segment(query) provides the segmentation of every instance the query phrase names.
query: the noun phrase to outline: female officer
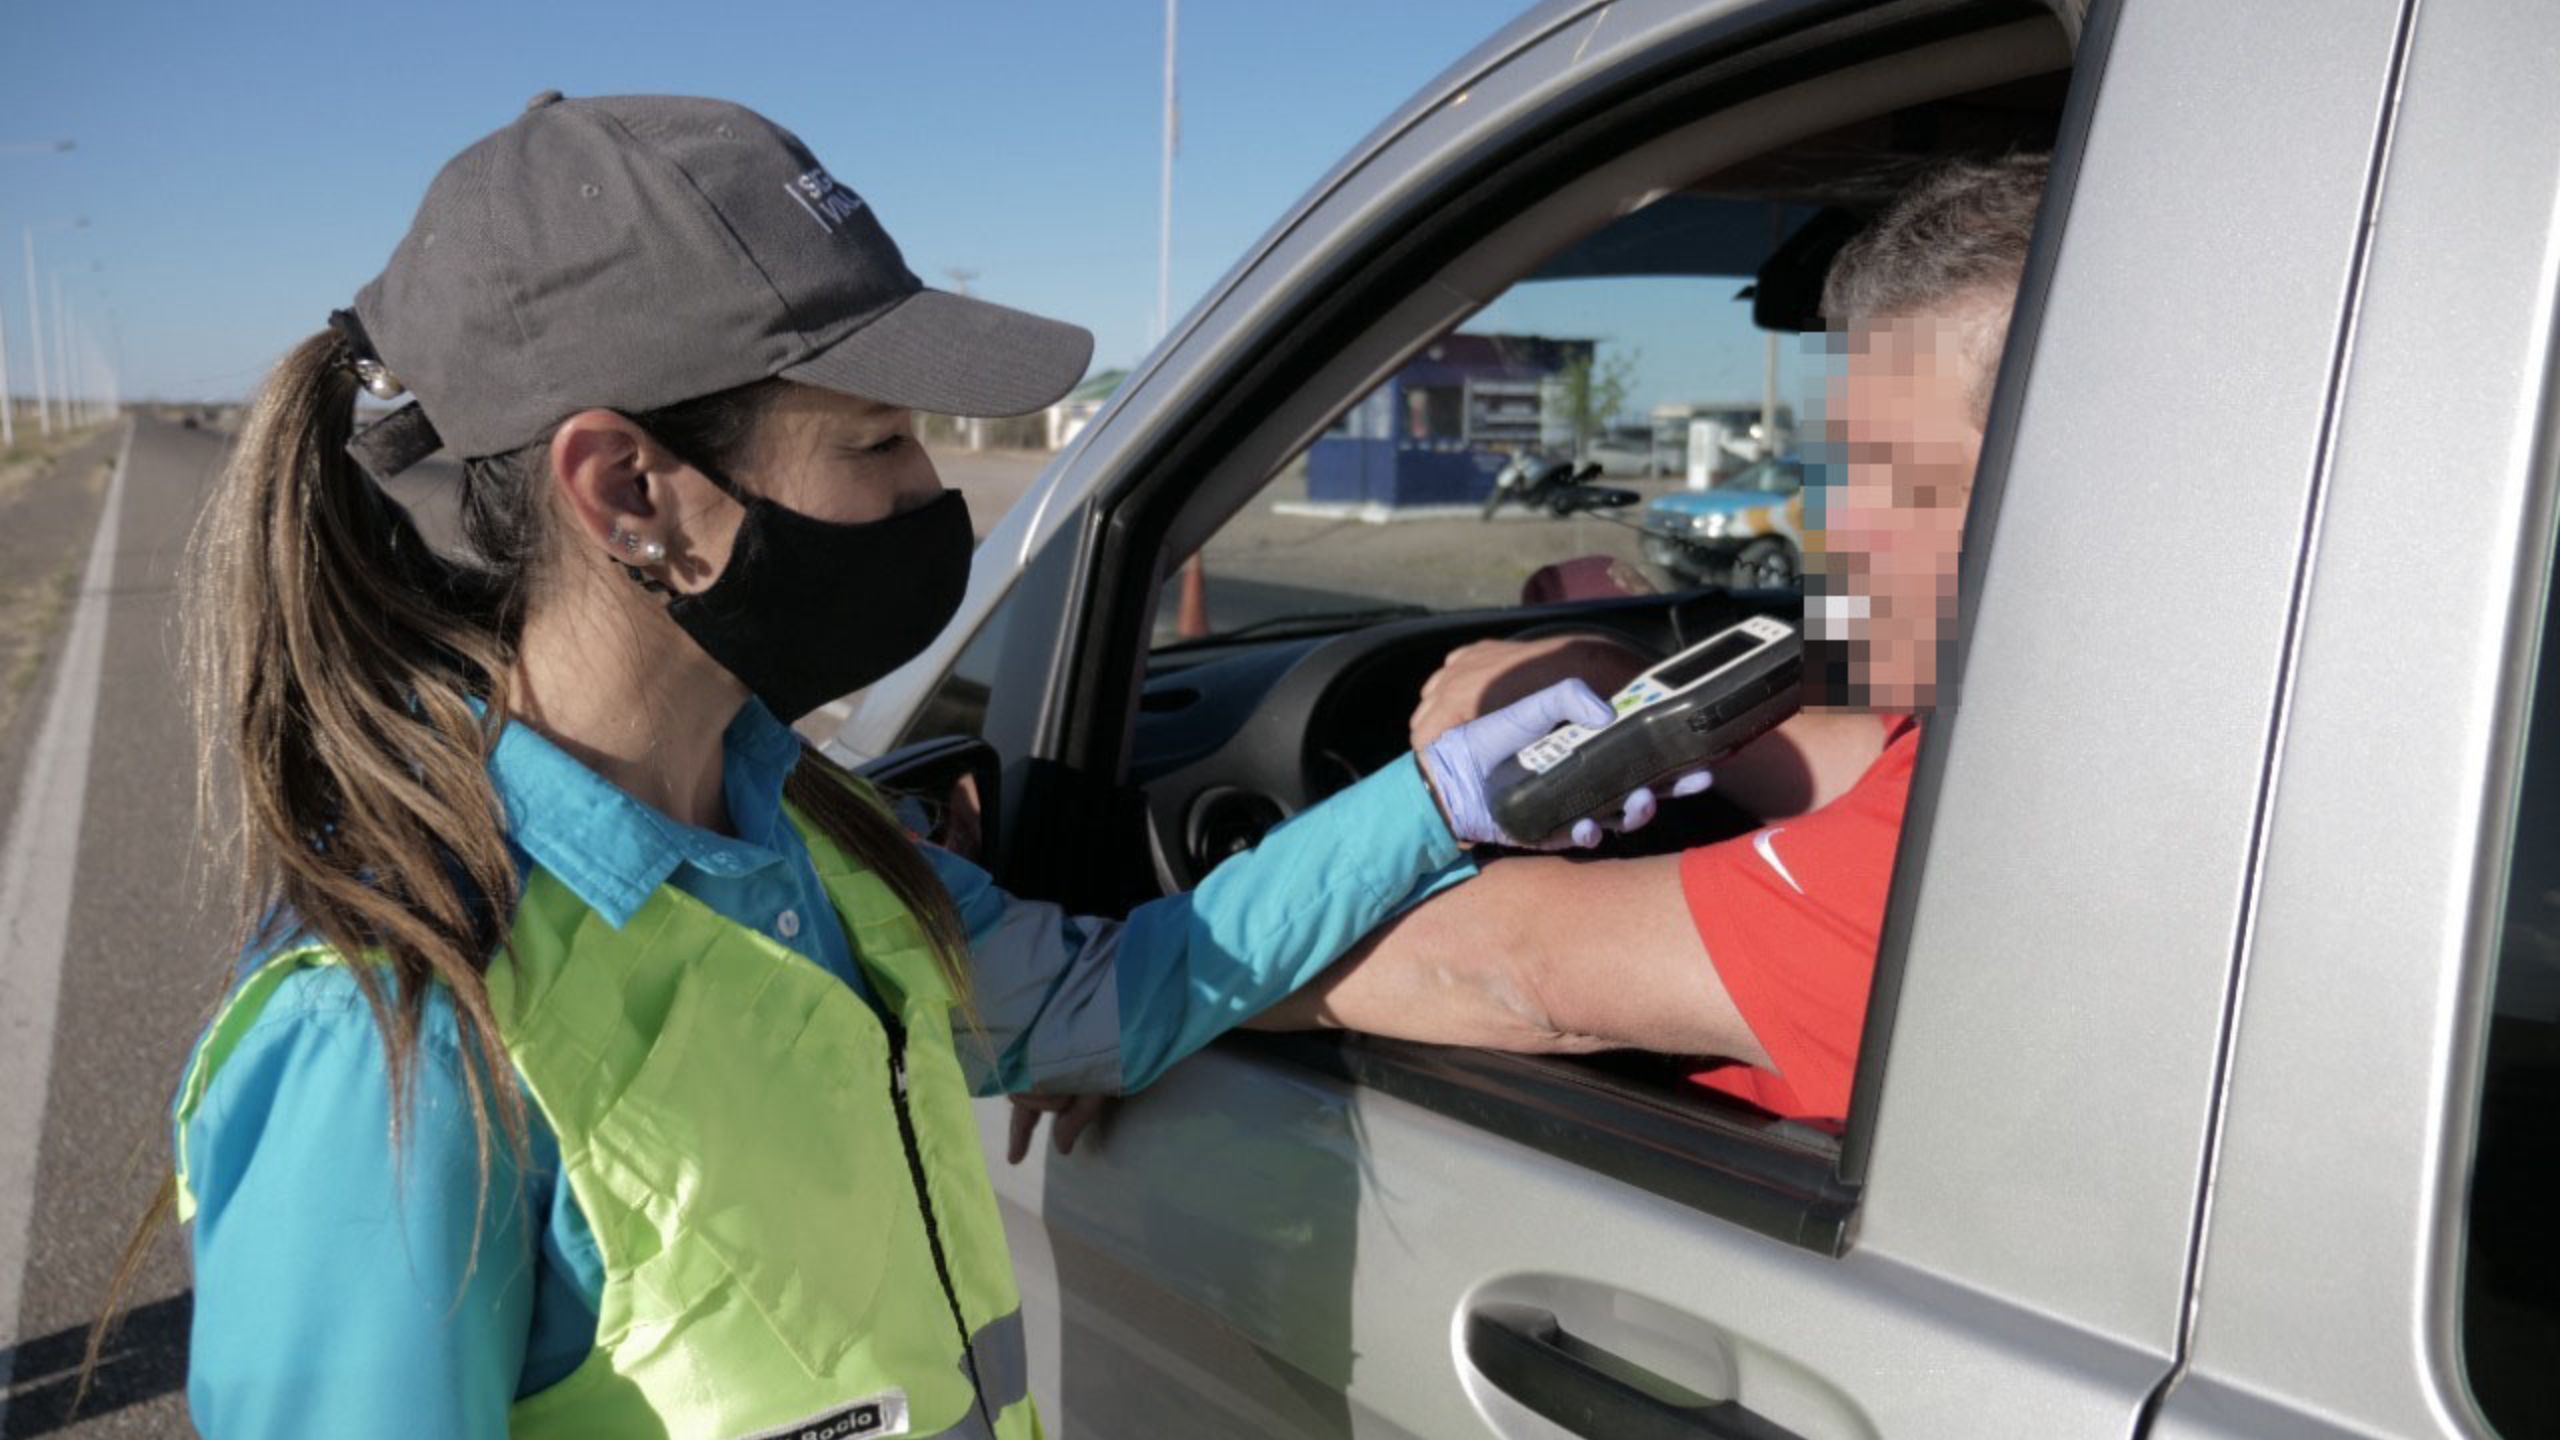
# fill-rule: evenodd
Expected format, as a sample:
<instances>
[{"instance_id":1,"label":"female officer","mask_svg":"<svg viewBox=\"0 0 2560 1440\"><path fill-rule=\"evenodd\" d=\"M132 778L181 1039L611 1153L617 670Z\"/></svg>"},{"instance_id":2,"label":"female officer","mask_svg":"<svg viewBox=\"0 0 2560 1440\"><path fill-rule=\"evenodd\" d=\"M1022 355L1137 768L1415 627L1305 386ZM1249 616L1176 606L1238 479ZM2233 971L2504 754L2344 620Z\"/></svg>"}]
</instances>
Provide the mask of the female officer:
<instances>
[{"instance_id":1,"label":"female officer","mask_svg":"<svg viewBox=\"0 0 2560 1440\"><path fill-rule=\"evenodd\" d=\"M954 613L973 544L968 516L915 443L909 410L1022 414L1079 380L1091 345L1082 330L922 288L872 213L786 132L734 104L670 97L565 100L552 93L444 167L384 272L270 376L207 519L193 578L205 775L232 764L251 915L240 972L192 1058L175 1105L176 1211L192 1228L197 1279L189 1399L206 1434L1032 1436L1017 1298L968 1100L973 1091L1130 1089L1309 979L1472 841L1496 840L1480 785L1490 761L1563 720L1609 718L1587 688L1560 688L1485 719L1313 809L1202 885L1110 924L1007 897L977 868L912 842L862 785L801 746L787 722L912 658ZM355 464L383 479L441 445L460 455L468 566L440 560ZM350 440L357 388L415 401Z\"/></svg>"}]
</instances>

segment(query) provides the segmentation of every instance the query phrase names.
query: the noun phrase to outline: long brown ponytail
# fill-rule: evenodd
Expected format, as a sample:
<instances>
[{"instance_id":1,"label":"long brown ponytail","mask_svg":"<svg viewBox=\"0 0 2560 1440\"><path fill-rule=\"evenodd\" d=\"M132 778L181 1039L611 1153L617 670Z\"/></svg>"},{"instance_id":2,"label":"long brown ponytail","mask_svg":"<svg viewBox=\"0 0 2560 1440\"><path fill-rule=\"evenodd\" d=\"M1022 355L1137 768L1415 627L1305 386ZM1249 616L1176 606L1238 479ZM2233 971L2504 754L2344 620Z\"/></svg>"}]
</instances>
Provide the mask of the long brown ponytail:
<instances>
[{"instance_id":1,"label":"long brown ponytail","mask_svg":"<svg viewBox=\"0 0 2560 1440\"><path fill-rule=\"evenodd\" d=\"M349 957L377 955L381 963L346 967L372 1011L387 1053L395 1150L402 1130L427 997L437 983L451 992L462 1045L480 1178L474 1237L486 1217L494 1113L512 1154L524 1154L524 1101L500 1046L482 977L514 900L515 876L484 758L504 713L508 647L520 586L439 561L410 522L346 456L357 384L340 337L325 331L296 345L263 384L190 547L182 583L190 703L197 749L197 814L208 863L236 866L237 940L225 959L308 936ZM90 1342L80 1390L175 1191L168 1181L129 1243ZM487 719L473 713L470 696L487 698Z\"/></svg>"},{"instance_id":2,"label":"long brown ponytail","mask_svg":"<svg viewBox=\"0 0 2560 1440\"><path fill-rule=\"evenodd\" d=\"M449 991L468 1063L461 1067L473 1108L484 1189L490 1158L489 1114L520 1153L524 1108L499 1043L482 976L512 910L516 878L485 759L505 712L508 662L523 590L520 577L450 565L434 555L407 517L345 455L357 385L338 337L325 332L299 344L274 371L256 401L196 540L185 585L201 811L209 853L237 863L241 942L253 952L307 935L349 958L371 955L380 962L347 967L372 1009L389 1057L394 1142L400 1136L425 1003L434 985Z\"/></svg>"},{"instance_id":3,"label":"long brown ponytail","mask_svg":"<svg viewBox=\"0 0 2560 1440\"><path fill-rule=\"evenodd\" d=\"M409 519L345 454L358 386L342 341L327 330L296 345L263 385L193 543L183 587L205 853L238 866L238 949L250 955L306 937L345 955L382 1036L389 1069L392 1139L398 1150L428 997L439 987L452 998L479 1166L475 1239L486 1217L494 1144L525 1157L525 1097L503 1049L484 978L512 920L517 884L500 805L484 766L509 710L508 686L525 606L550 555L547 442L465 464L461 511L470 564L439 558ZM951 901L904 832L807 749L785 788L795 806L856 860L873 869L920 919L955 993L967 1005L966 937ZM678 452L735 468L780 383L768 381L631 417ZM169 1205L167 1185L132 1240L89 1345L90 1365Z\"/></svg>"}]
</instances>

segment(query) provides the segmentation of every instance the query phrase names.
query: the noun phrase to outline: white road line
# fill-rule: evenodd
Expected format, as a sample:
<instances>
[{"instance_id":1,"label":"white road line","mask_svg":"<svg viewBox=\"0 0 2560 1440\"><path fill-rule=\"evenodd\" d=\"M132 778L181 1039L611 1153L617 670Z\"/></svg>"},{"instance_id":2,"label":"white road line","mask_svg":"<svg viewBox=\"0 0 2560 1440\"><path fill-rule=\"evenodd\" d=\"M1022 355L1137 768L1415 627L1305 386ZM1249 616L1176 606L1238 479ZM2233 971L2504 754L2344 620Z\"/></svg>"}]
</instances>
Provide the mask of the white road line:
<instances>
[{"instance_id":1,"label":"white road line","mask_svg":"<svg viewBox=\"0 0 2560 1440\"><path fill-rule=\"evenodd\" d=\"M58 1001L101 682L103 645L112 590L120 512L135 424L129 419L100 516L52 694L25 766L18 801L0 857L0 1323L0 1427L4 1427L20 1310Z\"/></svg>"}]
</instances>

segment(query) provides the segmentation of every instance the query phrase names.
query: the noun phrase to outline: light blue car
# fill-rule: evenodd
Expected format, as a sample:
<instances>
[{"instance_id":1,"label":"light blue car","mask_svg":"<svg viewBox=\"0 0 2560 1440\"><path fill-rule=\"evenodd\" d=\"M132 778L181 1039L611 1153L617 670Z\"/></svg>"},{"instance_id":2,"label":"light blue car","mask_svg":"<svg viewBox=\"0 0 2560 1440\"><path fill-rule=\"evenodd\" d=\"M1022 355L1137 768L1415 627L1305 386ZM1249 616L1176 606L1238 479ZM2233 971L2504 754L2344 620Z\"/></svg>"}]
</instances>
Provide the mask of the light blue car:
<instances>
[{"instance_id":1,"label":"light blue car","mask_svg":"<svg viewBox=\"0 0 2560 1440\"><path fill-rule=\"evenodd\" d=\"M1764 458L1708 490L1675 492L1652 501L1643 512L1644 558L1690 583L1727 585L1737 589L1790 589L1799 586L1803 545L1803 465L1795 456Z\"/></svg>"}]
</instances>

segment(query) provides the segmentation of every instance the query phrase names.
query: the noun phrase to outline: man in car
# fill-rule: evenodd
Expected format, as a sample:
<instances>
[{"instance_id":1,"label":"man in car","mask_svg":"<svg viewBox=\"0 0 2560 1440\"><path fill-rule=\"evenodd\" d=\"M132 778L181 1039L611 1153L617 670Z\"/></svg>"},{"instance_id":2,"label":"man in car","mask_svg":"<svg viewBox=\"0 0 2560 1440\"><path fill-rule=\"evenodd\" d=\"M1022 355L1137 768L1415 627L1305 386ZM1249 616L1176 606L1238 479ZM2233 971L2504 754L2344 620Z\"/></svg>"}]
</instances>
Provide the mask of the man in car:
<instances>
[{"instance_id":1,"label":"man in car","mask_svg":"<svg viewBox=\"0 0 2560 1440\"><path fill-rule=\"evenodd\" d=\"M1780 1116L1835 1130L1844 1120L1918 734L1952 630L1958 546L1997 366L2047 170L2044 156L1947 163L1921 176L1839 255L1825 283L1824 312L1845 353L1826 421L1835 465L1815 501L1820 527L1808 587L1808 662L1837 661L1831 705L1809 709L1717 767L1715 789L1766 823L1754 833L1669 856L1581 862L1547 855L1505 859L1393 921L1321 979L1255 1022L1262 1028L1337 1026L1432 1042L1551 1053L1630 1048L1709 1058L1694 1080ZM1606 696L1656 660L1600 635L1486 642L1456 650L1427 685L1412 723L1416 742L1559 678L1579 674Z\"/></svg>"}]
</instances>

